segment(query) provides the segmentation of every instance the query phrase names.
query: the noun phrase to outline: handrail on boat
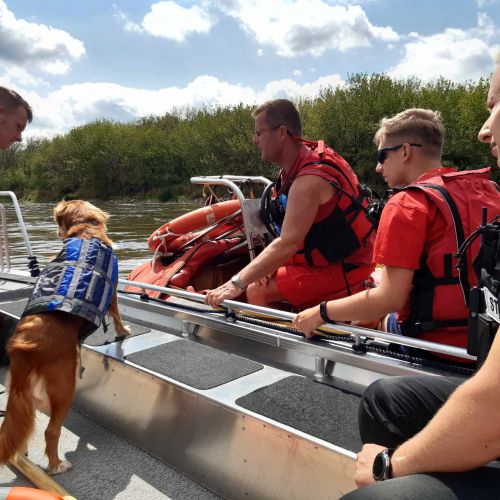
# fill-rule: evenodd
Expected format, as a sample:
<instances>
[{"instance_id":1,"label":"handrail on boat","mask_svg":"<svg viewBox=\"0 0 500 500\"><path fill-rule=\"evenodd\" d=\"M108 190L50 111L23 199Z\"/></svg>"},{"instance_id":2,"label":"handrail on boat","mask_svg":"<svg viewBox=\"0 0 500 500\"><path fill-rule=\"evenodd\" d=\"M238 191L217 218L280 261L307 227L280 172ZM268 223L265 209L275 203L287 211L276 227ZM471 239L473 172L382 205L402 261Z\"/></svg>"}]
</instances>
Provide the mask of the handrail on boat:
<instances>
[{"instance_id":1,"label":"handrail on boat","mask_svg":"<svg viewBox=\"0 0 500 500\"><path fill-rule=\"evenodd\" d=\"M28 266L33 277L39 275L38 264L32 250L25 224L17 198L14 192L10 191L0 191L0 196L9 197L13 204L22 236L26 246L28 257ZM10 258L8 242L8 233L5 221L4 213L2 213L2 227L4 242L5 240L6 252L7 268L10 269ZM3 261L2 263L2 271L3 269ZM3 254L2 256L2 262L3 260Z\"/></svg>"},{"instance_id":2,"label":"handrail on boat","mask_svg":"<svg viewBox=\"0 0 500 500\"><path fill-rule=\"evenodd\" d=\"M8 238L8 233L5 214L5 210L4 206L0 203L0 210L1 228L2 232L0 236L0 270L3 272L5 268L10 269L10 250ZM5 250L5 260L4 257L4 248Z\"/></svg>"},{"instance_id":3,"label":"handrail on boat","mask_svg":"<svg viewBox=\"0 0 500 500\"><path fill-rule=\"evenodd\" d=\"M231 190L236 196L240 202L242 210L244 226L244 230L247 242L250 258L252 261L256 256L251 232L249 230L250 225L247 219L247 214L244 208L246 199L238 184L240 183L251 182L257 184L262 184L266 187L273 182L262 176L238 176L224 175L222 176L203 176L193 177L189 180L194 184L205 185L224 186Z\"/></svg>"},{"instance_id":4,"label":"handrail on boat","mask_svg":"<svg viewBox=\"0 0 500 500\"><path fill-rule=\"evenodd\" d=\"M364 339L369 338L406 346L422 349L433 352L475 361L476 357L468 354L466 349L448 345L382 332L366 328L339 323L328 323L324 324L329 328L334 329L336 333L352 335L357 343ZM230 310L236 309L265 315L287 321L292 321L297 314L275 309L250 304L233 300L224 300L220 305ZM176 297L194 301L200 303L204 303L205 296L201 294L173 288L163 287L135 281L119 279L119 284L161 292ZM213 312L218 312L215 308Z\"/></svg>"}]
</instances>

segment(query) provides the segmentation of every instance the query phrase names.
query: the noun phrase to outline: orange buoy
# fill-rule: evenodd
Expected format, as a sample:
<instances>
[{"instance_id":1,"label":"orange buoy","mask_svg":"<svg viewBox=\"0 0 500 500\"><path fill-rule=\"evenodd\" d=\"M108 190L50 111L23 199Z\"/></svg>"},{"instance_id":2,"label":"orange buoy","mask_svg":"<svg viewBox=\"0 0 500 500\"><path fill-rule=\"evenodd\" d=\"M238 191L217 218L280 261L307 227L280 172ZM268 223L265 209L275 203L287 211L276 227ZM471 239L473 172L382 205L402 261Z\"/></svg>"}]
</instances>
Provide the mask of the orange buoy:
<instances>
[{"instance_id":1,"label":"orange buoy","mask_svg":"<svg viewBox=\"0 0 500 500\"><path fill-rule=\"evenodd\" d=\"M209 226L234 213L241 208L239 200L229 200L199 208L181 216L163 225L151 234L148 240L148 245L151 250L156 251L162 242L166 242L196 231Z\"/></svg>"},{"instance_id":2,"label":"orange buoy","mask_svg":"<svg viewBox=\"0 0 500 500\"><path fill-rule=\"evenodd\" d=\"M0 499L11 500L64 500L65 497L42 490L31 488L21 487L4 488L0 488Z\"/></svg>"},{"instance_id":3,"label":"orange buoy","mask_svg":"<svg viewBox=\"0 0 500 500\"><path fill-rule=\"evenodd\" d=\"M153 267L149 261L139 266L128 275L127 280L134 281L160 286L174 286L180 288L184 288L188 286L191 280L201 266L206 264L222 253L234 247L241 242L241 238L228 238L220 240L209 241L202 243L191 248L173 262L166 266L162 266L160 261L156 262ZM145 292L149 297L156 298L165 298L161 291L145 290ZM125 291L138 293L142 293L142 288L130 285L126 285Z\"/></svg>"}]
</instances>

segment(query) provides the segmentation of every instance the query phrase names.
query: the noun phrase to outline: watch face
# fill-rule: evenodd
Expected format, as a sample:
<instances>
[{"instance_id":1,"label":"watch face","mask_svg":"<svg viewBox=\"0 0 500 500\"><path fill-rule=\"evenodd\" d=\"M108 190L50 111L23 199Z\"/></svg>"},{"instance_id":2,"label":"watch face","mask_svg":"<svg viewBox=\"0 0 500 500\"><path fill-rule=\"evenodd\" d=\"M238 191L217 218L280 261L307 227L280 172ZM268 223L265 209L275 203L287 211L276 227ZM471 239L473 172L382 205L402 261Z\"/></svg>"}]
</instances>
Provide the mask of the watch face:
<instances>
[{"instance_id":1,"label":"watch face","mask_svg":"<svg viewBox=\"0 0 500 500\"><path fill-rule=\"evenodd\" d=\"M373 475L374 479L379 480L384 477L384 459L381 453L379 453L375 458L373 465Z\"/></svg>"},{"instance_id":2,"label":"watch face","mask_svg":"<svg viewBox=\"0 0 500 500\"><path fill-rule=\"evenodd\" d=\"M383 481L392 477L391 466L391 457L394 450L392 449L386 449L382 451L375 457L372 469L373 477L377 481Z\"/></svg>"}]
</instances>

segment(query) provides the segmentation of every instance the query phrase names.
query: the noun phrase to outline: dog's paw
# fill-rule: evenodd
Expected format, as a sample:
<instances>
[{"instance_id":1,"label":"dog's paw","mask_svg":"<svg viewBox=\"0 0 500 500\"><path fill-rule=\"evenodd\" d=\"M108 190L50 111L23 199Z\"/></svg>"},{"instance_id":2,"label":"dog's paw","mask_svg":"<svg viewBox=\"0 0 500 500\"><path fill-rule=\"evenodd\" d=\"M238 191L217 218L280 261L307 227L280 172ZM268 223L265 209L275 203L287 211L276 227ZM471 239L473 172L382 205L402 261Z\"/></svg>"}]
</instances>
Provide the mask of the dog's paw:
<instances>
[{"instance_id":1,"label":"dog's paw","mask_svg":"<svg viewBox=\"0 0 500 500\"><path fill-rule=\"evenodd\" d=\"M123 325L118 326L118 328L115 324L115 331L118 337L125 337L131 334L131 330L130 326L122 324Z\"/></svg>"},{"instance_id":2,"label":"dog's paw","mask_svg":"<svg viewBox=\"0 0 500 500\"><path fill-rule=\"evenodd\" d=\"M74 467L72 465L68 460L64 460L60 462L58 466L54 467L50 467L48 468L48 472L50 475L54 475L61 474L70 470Z\"/></svg>"}]
</instances>

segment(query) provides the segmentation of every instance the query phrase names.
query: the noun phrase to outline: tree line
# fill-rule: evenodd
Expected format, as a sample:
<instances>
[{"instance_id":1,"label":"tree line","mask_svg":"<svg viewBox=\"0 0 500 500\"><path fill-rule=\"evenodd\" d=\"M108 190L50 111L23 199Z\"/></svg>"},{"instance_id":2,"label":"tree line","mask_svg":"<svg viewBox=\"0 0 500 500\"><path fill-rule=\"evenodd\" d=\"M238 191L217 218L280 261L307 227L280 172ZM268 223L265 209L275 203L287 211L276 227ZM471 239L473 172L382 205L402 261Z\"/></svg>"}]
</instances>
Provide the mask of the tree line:
<instances>
[{"instance_id":1,"label":"tree line","mask_svg":"<svg viewBox=\"0 0 500 500\"><path fill-rule=\"evenodd\" d=\"M22 199L49 201L65 198L107 199L116 198L149 198L167 201L200 196L200 187L189 184L189 177L196 175L263 175L272 179L277 169L260 160L260 153L252 144L253 123L252 106L240 105L236 106L178 110L160 117L149 116L127 124L101 119L72 129L65 134L49 138L30 139L0 154L0 170L3 190L13 190ZM444 164L462 169L478 168L494 164L489 147L478 142L476 134L488 115L485 104L489 81L482 79L477 82L455 83L443 78L431 83L424 83L418 79L392 79L384 74L353 74L343 87L324 88L316 98L303 98L296 102L302 114L305 138L324 139L348 161L362 180L377 191L383 192L386 186L375 172L375 147L372 140L380 119L411 107L420 107L438 110L442 113L447 132L443 158Z\"/></svg>"}]
</instances>

